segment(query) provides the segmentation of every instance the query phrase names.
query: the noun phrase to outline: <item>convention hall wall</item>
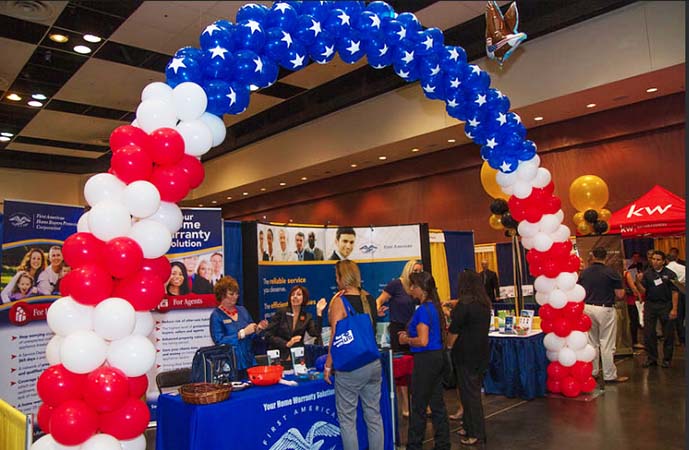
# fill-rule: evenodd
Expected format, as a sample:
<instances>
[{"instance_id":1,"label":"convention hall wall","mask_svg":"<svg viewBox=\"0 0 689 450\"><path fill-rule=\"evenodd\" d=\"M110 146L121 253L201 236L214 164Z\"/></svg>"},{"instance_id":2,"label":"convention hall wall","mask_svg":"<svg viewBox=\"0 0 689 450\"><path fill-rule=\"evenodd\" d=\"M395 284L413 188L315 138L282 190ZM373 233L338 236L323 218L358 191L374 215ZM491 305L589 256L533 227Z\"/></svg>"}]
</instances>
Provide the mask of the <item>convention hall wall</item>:
<instances>
[{"instance_id":1,"label":"convention hall wall","mask_svg":"<svg viewBox=\"0 0 689 450\"><path fill-rule=\"evenodd\" d=\"M433 228L452 230L474 230L476 243L500 242L506 240L502 232L493 231L488 225L490 198L481 187L479 176L481 162L478 147L472 143L462 146L340 176L230 204L223 207L223 218L238 220L266 220L280 223L337 224L365 225L427 222ZM529 138L537 142L543 166L553 173L556 194L562 198L566 224L573 228L571 218L575 211L568 201L568 187L580 175L592 174L603 178L609 186L610 196L607 208L614 212L658 184L681 196L685 196L685 115L684 92L529 130Z\"/></svg>"}]
</instances>

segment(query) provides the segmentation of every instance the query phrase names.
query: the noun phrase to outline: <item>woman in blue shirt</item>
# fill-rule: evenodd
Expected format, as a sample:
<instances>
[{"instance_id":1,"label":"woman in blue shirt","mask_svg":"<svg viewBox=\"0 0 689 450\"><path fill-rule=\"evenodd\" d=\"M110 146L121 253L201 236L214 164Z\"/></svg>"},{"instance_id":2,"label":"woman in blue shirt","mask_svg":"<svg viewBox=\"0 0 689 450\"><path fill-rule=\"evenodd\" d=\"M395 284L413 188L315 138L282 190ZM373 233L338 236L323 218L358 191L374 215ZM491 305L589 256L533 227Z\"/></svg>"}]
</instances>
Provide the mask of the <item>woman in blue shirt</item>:
<instances>
[{"instance_id":1,"label":"woman in blue shirt","mask_svg":"<svg viewBox=\"0 0 689 450\"><path fill-rule=\"evenodd\" d=\"M409 324L407 332L403 331L399 332L399 340L401 344L408 344L414 357L414 366L412 374L412 401L407 450L420 450L424 439L426 423L426 407L431 406L431 418L434 430L434 449L451 449L448 417L443 398L442 380L445 372L449 370L444 354L444 345L446 330L445 314L443 314L434 279L428 272L410 273L410 294L421 302Z\"/></svg>"},{"instance_id":2,"label":"woman in blue shirt","mask_svg":"<svg viewBox=\"0 0 689 450\"><path fill-rule=\"evenodd\" d=\"M240 376L245 375L245 370L256 364L252 348L252 341L255 336L266 328L268 324L266 320L262 320L258 324L254 323L246 308L237 304L239 287L237 282L232 276L226 276L217 282L214 288L214 293L219 305L212 313L210 317L210 331L213 342L217 345L222 344L228 344L233 347L237 358L237 368L240 372Z\"/></svg>"}]
</instances>

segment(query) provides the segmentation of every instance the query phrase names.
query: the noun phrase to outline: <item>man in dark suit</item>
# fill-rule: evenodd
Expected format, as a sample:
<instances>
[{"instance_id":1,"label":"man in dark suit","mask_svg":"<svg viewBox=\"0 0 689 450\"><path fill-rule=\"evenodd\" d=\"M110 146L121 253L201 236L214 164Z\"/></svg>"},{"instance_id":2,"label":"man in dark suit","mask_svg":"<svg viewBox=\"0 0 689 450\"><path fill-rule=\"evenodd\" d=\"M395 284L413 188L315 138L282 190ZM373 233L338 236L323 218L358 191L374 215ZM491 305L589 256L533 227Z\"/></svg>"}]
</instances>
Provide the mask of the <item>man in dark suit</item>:
<instances>
[{"instance_id":1,"label":"man in dark suit","mask_svg":"<svg viewBox=\"0 0 689 450\"><path fill-rule=\"evenodd\" d=\"M339 227L336 232L336 243L335 241L336 248L328 260L343 260L348 259L354 248L354 244L356 236L354 229L351 227Z\"/></svg>"},{"instance_id":2,"label":"man in dark suit","mask_svg":"<svg viewBox=\"0 0 689 450\"><path fill-rule=\"evenodd\" d=\"M481 263L482 271L478 274L480 275L487 293L491 301L492 302L496 302L499 295L499 285L497 276L496 272L492 271L488 268L488 263L486 260L482 260Z\"/></svg>"},{"instance_id":3,"label":"man in dark suit","mask_svg":"<svg viewBox=\"0 0 689 450\"><path fill-rule=\"evenodd\" d=\"M298 232L295 237L296 252L295 252L297 261L303 261L314 260L314 256L313 253L306 251L304 247L304 242L305 236L303 232Z\"/></svg>"}]
</instances>

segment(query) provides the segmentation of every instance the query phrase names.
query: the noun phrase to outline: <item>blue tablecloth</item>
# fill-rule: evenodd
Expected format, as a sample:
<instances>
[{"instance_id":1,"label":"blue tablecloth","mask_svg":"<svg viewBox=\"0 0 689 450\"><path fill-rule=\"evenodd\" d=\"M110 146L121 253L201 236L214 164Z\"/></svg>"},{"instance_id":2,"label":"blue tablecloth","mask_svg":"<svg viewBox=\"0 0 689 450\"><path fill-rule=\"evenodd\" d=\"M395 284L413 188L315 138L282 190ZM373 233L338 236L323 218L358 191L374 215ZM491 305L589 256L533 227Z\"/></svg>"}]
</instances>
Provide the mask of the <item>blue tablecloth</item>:
<instances>
[{"instance_id":1,"label":"blue tablecloth","mask_svg":"<svg viewBox=\"0 0 689 450\"><path fill-rule=\"evenodd\" d=\"M294 446L279 448L342 448L335 405L334 386L326 384L323 380L299 381L298 386L287 386L279 384L265 387L253 386L243 391L233 392L228 400L210 405L190 405L183 402L179 396L161 395L158 400L156 450L194 450L269 449L279 441L285 443L292 442ZM381 399L381 413L385 430L385 450L394 450L388 384L384 376ZM363 415L359 409L358 425L360 448L367 448L367 443Z\"/></svg>"},{"instance_id":2,"label":"blue tablecloth","mask_svg":"<svg viewBox=\"0 0 689 450\"><path fill-rule=\"evenodd\" d=\"M484 380L484 389L487 394L495 394L504 395L510 398L519 397L526 400L545 396L546 390L546 370L548 363L545 348L543 344L544 333L528 337L490 337L490 364Z\"/></svg>"}]
</instances>

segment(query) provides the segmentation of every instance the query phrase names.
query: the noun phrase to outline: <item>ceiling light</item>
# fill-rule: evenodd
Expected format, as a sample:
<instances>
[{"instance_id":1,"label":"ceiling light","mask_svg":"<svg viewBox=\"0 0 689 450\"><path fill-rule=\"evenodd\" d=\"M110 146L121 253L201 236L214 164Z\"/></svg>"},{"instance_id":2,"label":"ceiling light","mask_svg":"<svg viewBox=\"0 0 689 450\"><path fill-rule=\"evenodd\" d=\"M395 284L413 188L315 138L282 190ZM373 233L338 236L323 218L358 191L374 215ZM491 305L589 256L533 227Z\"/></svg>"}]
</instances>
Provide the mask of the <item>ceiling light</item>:
<instances>
[{"instance_id":1,"label":"ceiling light","mask_svg":"<svg viewBox=\"0 0 689 450\"><path fill-rule=\"evenodd\" d=\"M5 97L9 100L14 101L21 101L22 99L23 98L15 93L12 93L8 95Z\"/></svg>"},{"instance_id":2,"label":"ceiling light","mask_svg":"<svg viewBox=\"0 0 689 450\"><path fill-rule=\"evenodd\" d=\"M413 152L418 152L421 150L418 148L414 148L410 150Z\"/></svg>"},{"instance_id":3,"label":"ceiling light","mask_svg":"<svg viewBox=\"0 0 689 450\"><path fill-rule=\"evenodd\" d=\"M349 166L353 168L359 167L358 166L358 165L354 163Z\"/></svg>"},{"instance_id":4,"label":"ceiling light","mask_svg":"<svg viewBox=\"0 0 689 450\"><path fill-rule=\"evenodd\" d=\"M303 181L306 181L308 178L304 176L305 177L301 177L302 182Z\"/></svg>"},{"instance_id":5,"label":"ceiling light","mask_svg":"<svg viewBox=\"0 0 689 450\"><path fill-rule=\"evenodd\" d=\"M533 118L535 119L533 120L538 121L542 121L544 118L542 116L538 116Z\"/></svg>"},{"instance_id":6,"label":"ceiling light","mask_svg":"<svg viewBox=\"0 0 689 450\"><path fill-rule=\"evenodd\" d=\"M2 136L0 136L0 142L8 142L12 139L10 137Z\"/></svg>"},{"instance_id":7,"label":"ceiling light","mask_svg":"<svg viewBox=\"0 0 689 450\"><path fill-rule=\"evenodd\" d=\"M43 94L37 93L39 94L32 94L32 98L36 100L42 101L47 99L47 96Z\"/></svg>"},{"instance_id":8,"label":"ceiling light","mask_svg":"<svg viewBox=\"0 0 689 450\"><path fill-rule=\"evenodd\" d=\"M57 33L49 34L49 38L53 41L57 43L65 43L69 40L68 36L61 34Z\"/></svg>"},{"instance_id":9,"label":"ceiling light","mask_svg":"<svg viewBox=\"0 0 689 450\"><path fill-rule=\"evenodd\" d=\"M229 196L225 198L228 200L231 200L232 198L232 196Z\"/></svg>"},{"instance_id":10,"label":"ceiling light","mask_svg":"<svg viewBox=\"0 0 689 450\"><path fill-rule=\"evenodd\" d=\"M447 142L450 143L455 143L456 141L456 139L448 139Z\"/></svg>"},{"instance_id":11,"label":"ceiling light","mask_svg":"<svg viewBox=\"0 0 689 450\"><path fill-rule=\"evenodd\" d=\"M247 192L243 192L242 195L247 196L250 194Z\"/></svg>"},{"instance_id":12,"label":"ceiling light","mask_svg":"<svg viewBox=\"0 0 689 450\"><path fill-rule=\"evenodd\" d=\"M27 102L28 105L34 107L39 107L43 106L43 103L35 100L34 100Z\"/></svg>"},{"instance_id":13,"label":"ceiling light","mask_svg":"<svg viewBox=\"0 0 689 450\"><path fill-rule=\"evenodd\" d=\"M286 186L286 182L280 182L279 185L282 186Z\"/></svg>"},{"instance_id":14,"label":"ceiling light","mask_svg":"<svg viewBox=\"0 0 689 450\"><path fill-rule=\"evenodd\" d=\"M98 43L102 41L102 39L98 36L90 34L86 34L85 36L84 34L84 40L86 40L88 42L94 43Z\"/></svg>"},{"instance_id":15,"label":"ceiling light","mask_svg":"<svg viewBox=\"0 0 689 450\"><path fill-rule=\"evenodd\" d=\"M83 54L87 54L91 52L92 51L91 48L88 47L83 45L78 45L74 47L73 46L73 50L78 53Z\"/></svg>"},{"instance_id":16,"label":"ceiling light","mask_svg":"<svg viewBox=\"0 0 689 450\"><path fill-rule=\"evenodd\" d=\"M654 87L653 87L646 89L647 94L648 93L652 93L658 91L658 88Z\"/></svg>"},{"instance_id":17,"label":"ceiling light","mask_svg":"<svg viewBox=\"0 0 689 450\"><path fill-rule=\"evenodd\" d=\"M1 131L0 136L9 137L13 137L14 135L13 133L7 132L2 132Z\"/></svg>"},{"instance_id":18,"label":"ceiling light","mask_svg":"<svg viewBox=\"0 0 689 450\"><path fill-rule=\"evenodd\" d=\"M265 192L266 190L266 188L262 187L264 188L260 188L261 193L262 192Z\"/></svg>"},{"instance_id":19,"label":"ceiling light","mask_svg":"<svg viewBox=\"0 0 689 450\"><path fill-rule=\"evenodd\" d=\"M595 103L590 103L586 105L586 108L593 108L597 106Z\"/></svg>"},{"instance_id":20,"label":"ceiling light","mask_svg":"<svg viewBox=\"0 0 689 450\"><path fill-rule=\"evenodd\" d=\"M385 156L379 156L378 159L381 160L385 160L388 158Z\"/></svg>"},{"instance_id":21,"label":"ceiling light","mask_svg":"<svg viewBox=\"0 0 689 450\"><path fill-rule=\"evenodd\" d=\"M198 204L199 207L203 207L205 205L201 204Z\"/></svg>"},{"instance_id":22,"label":"ceiling light","mask_svg":"<svg viewBox=\"0 0 689 450\"><path fill-rule=\"evenodd\" d=\"M212 200L211 203L213 204L217 204L217 201L216 200Z\"/></svg>"}]
</instances>

